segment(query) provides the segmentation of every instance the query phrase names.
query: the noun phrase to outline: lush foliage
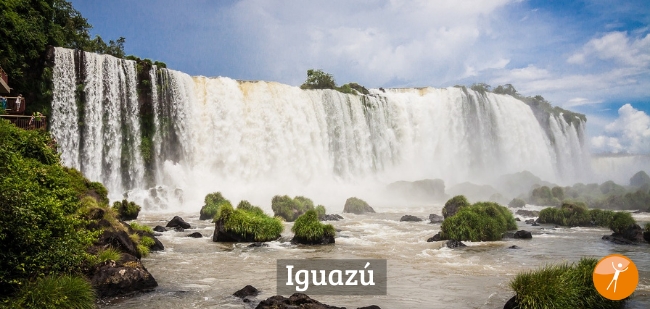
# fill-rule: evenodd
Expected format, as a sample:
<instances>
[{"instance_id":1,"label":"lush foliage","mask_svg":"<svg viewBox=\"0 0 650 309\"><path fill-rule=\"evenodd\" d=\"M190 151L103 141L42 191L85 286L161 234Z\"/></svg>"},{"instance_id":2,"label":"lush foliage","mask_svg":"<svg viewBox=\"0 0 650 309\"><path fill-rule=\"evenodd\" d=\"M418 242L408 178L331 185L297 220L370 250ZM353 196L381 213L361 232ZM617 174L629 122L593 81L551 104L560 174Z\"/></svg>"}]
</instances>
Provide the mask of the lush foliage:
<instances>
[{"instance_id":1,"label":"lush foliage","mask_svg":"<svg viewBox=\"0 0 650 309\"><path fill-rule=\"evenodd\" d=\"M335 231L334 227L330 224L324 224L319 221L317 212L314 210L309 210L299 217L295 222L292 228L292 232L294 232L295 236L309 241L316 241L325 237L330 237L335 235Z\"/></svg>"},{"instance_id":2,"label":"lush foliage","mask_svg":"<svg viewBox=\"0 0 650 309\"><path fill-rule=\"evenodd\" d=\"M272 210L274 211L274 215L282 218L288 222L295 221L298 217L304 213L309 210L314 209L314 205L313 201L305 197L301 196L297 196L293 199L286 195L282 196L274 196L272 200Z\"/></svg>"},{"instance_id":3,"label":"lush foliage","mask_svg":"<svg viewBox=\"0 0 650 309\"><path fill-rule=\"evenodd\" d=\"M113 208L117 213L120 219L125 220L132 220L136 219L141 209L141 207L134 202L130 202L124 199L120 202L113 202Z\"/></svg>"},{"instance_id":4,"label":"lush foliage","mask_svg":"<svg viewBox=\"0 0 650 309\"><path fill-rule=\"evenodd\" d=\"M229 201L222 196L221 192L215 192L206 195L204 199L204 205L200 211L200 219L203 220L209 219L213 219L218 212L219 208L225 205L233 206Z\"/></svg>"},{"instance_id":5,"label":"lush foliage","mask_svg":"<svg viewBox=\"0 0 650 309\"><path fill-rule=\"evenodd\" d=\"M317 205L319 206L316 206L314 210L315 210L319 219L323 219L326 214L326 210L325 206L321 205Z\"/></svg>"},{"instance_id":6,"label":"lush foliage","mask_svg":"<svg viewBox=\"0 0 650 309\"><path fill-rule=\"evenodd\" d=\"M132 229L138 232L141 232L145 234L153 234L154 232L152 228L148 226L140 224L136 222L131 222L130 225Z\"/></svg>"},{"instance_id":7,"label":"lush foliage","mask_svg":"<svg viewBox=\"0 0 650 309\"><path fill-rule=\"evenodd\" d=\"M636 222L633 218L630 213L626 212L616 212L608 226L610 229L616 233L623 233L627 229L632 226L636 224Z\"/></svg>"},{"instance_id":8,"label":"lush foliage","mask_svg":"<svg viewBox=\"0 0 650 309\"><path fill-rule=\"evenodd\" d=\"M101 263L112 260L113 261L118 261L121 259L122 255L120 251L116 249L112 248L107 248L105 249L100 251L97 255L97 263Z\"/></svg>"},{"instance_id":9,"label":"lush foliage","mask_svg":"<svg viewBox=\"0 0 650 309\"><path fill-rule=\"evenodd\" d=\"M362 214L368 212L372 213L376 212L374 210L368 203L361 199L355 197L347 198L344 208L343 212L346 213Z\"/></svg>"},{"instance_id":10,"label":"lush foliage","mask_svg":"<svg viewBox=\"0 0 650 309\"><path fill-rule=\"evenodd\" d=\"M28 114L34 111L42 111L45 115L49 113L46 108L51 100L51 70L46 68L44 64L45 52L48 45L80 49L88 51L110 54L120 57L124 56L123 46L126 40L122 38L107 43L100 37L91 38L90 34L91 26L72 5L69 1L61 0L8 0L0 2L0 41L3 45L0 49L0 65L8 74L10 79L9 84L16 92L21 93L26 97Z\"/></svg>"},{"instance_id":11,"label":"lush foliage","mask_svg":"<svg viewBox=\"0 0 650 309\"><path fill-rule=\"evenodd\" d=\"M522 199L518 198L514 198L508 205L509 207L520 208L525 206L526 204L526 202Z\"/></svg>"},{"instance_id":12,"label":"lush foliage","mask_svg":"<svg viewBox=\"0 0 650 309\"><path fill-rule=\"evenodd\" d=\"M235 233L244 237L253 236L254 240L259 242L274 240L280 237L281 233L284 229L284 225L280 219L271 217L254 209L250 210L246 209L246 207L234 209L231 205L227 204L220 207L214 221L222 221L226 231Z\"/></svg>"},{"instance_id":13,"label":"lush foliage","mask_svg":"<svg viewBox=\"0 0 650 309\"><path fill-rule=\"evenodd\" d=\"M453 197L446 202L444 207L443 208L442 212L443 216L445 219L448 217L452 216L458 212L461 208L465 207L470 206L470 203L469 203L464 195L459 195Z\"/></svg>"},{"instance_id":14,"label":"lush foliage","mask_svg":"<svg viewBox=\"0 0 650 309\"><path fill-rule=\"evenodd\" d=\"M302 89L331 89L336 90L343 93L350 94L361 94L366 95L370 93L366 88L362 86L357 83L350 83L337 87L333 76L320 70L309 69L307 72L307 80L299 87Z\"/></svg>"},{"instance_id":15,"label":"lush foliage","mask_svg":"<svg viewBox=\"0 0 650 309\"><path fill-rule=\"evenodd\" d=\"M575 264L562 264L546 266L537 270L518 274L511 282L510 286L516 293L517 302L520 309L553 308L622 308L625 301L611 301L601 296L596 290L593 284L592 275L597 263L596 259L584 258Z\"/></svg>"},{"instance_id":16,"label":"lush foliage","mask_svg":"<svg viewBox=\"0 0 650 309\"><path fill-rule=\"evenodd\" d=\"M513 230L517 228L516 222L511 212L505 207L493 202L480 202L469 206L461 207L456 214L446 218L441 225L441 238L463 241L491 241L500 240L505 232L509 230Z\"/></svg>"},{"instance_id":17,"label":"lush foliage","mask_svg":"<svg viewBox=\"0 0 650 309\"><path fill-rule=\"evenodd\" d=\"M262 215L265 213L264 212L260 207L252 205L248 201L244 200L243 200L237 205L237 209L245 210L253 213Z\"/></svg>"},{"instance_id":18,"label":"lush foliage","mask_svg":"<svg viewBox=\"0 0 650 309\"><path fill-rule=\"evenodd\" d=\"M60 165L58 156L51 140L47 134L39 131L27 131L19 129L4 120L0 120L0 209L0 297L13 292L18 287L25 284L32 279L53 273L64 272L72 273L78 271L89 255L84 250L97 238L97 233L85 229L86 221L80 213L81 204L80 198L86 196L93 197L106 190L102 186L91 183L74 170L65 168ZM98 197L100 201L106 199L106 195Z\"/></svg>"},{"instance_id":19,"label":"lush foliage","mask_svg":"<svg viewBox=\"0 0 650 309\"><path fill-rule=\"evenodd\" d=\"M8 308L27 308L60 309L90 309L95 308L95 295L90 283L82 277L64 275L60 276L46 276L28 284L19 290L16 297L10 301Z\"/></svg>"}]
</instances>

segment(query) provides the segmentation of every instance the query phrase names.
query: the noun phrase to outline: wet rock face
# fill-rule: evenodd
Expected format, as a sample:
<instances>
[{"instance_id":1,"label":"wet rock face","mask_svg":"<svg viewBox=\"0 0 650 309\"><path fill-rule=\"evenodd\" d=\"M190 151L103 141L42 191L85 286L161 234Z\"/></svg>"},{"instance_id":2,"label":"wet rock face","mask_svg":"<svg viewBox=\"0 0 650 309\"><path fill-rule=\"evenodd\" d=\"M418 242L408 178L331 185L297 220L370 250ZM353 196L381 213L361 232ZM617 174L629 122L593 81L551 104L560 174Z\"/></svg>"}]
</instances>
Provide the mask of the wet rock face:
<instances>
[{"instance_id":1,"label":"wet rock face","mask_svg":"<svg viewBox=\"0 0 650 309\"><path fill-rule=\"evenodd\" d=\"M516 232L515 232L513 236L513 238L518 239L532 239L532 235L530 231L520 230Z\"/></svg>"},{"instance_id":2,"label":"wet rock face","mask_svg":"<svg viewBox=\"0 0 650 309\"><path fill-rule=\"evenodd\" d=\"M320 221L337 221L345 219L340 215L336 214L327 214L320 218Z\"/></svg>"},{"instance_id":3,"label":"wet rock face","mask_svg":"<svg viewBox=\"0 0 650 309\"><path fill-rule=\"evenodd\" d=\"M280 295L273 296L259 303L256 309L292 309L296 308L323 309L346 309L343 307L337 307L323 304L315 300L304 294L300 293L295 293L288 298L286 298Z\"/></svg>"},{"instance_id":4,"label":"wet rock face","mask_svg":"<svg viewBox=\"0 0 650 309\"><path fill-rule=\"evenodd\" d=\"M188 229L191 227L189 223L185 222L181 217L177 216L174 217L174 218L167 223L166 227L176 228L179 227L184 229Z\"/></svg>"},{"instance_id":5,"label":"wet rock face","mask_svg":"<svg viewBox=\"0 0 650 309\"><path fill-rule=\"evenodd\" d=\"M200 233L198 232L194 232L192 233L187 235L187 237L196 238L201 238L204 236Z\"/></svg>"},{"instance_id":6,"label":"wet rock face","mask_svg":"<svg viewBox=\"0 0 650 309\"><path fill-rule=\"evenodd\" d=\"M241 298L249 297L253 296L253 297L258 295L260 292L259 290L254 287L250 285L248 285L234 293L233 296L235 296Z\"/></svg>"},{"instance_id":7,"label":"wet rock face","mask_svg":"<svg viewBox=\"0 0 650 309\"><path fill-rule=\"evenodd\" d=\"M413 222L418 222L422 221L422 219L415 216L409 215L405 215L401 217L400 221Z\"/></svg>"},{"instance_id":8,"label":"wet rock face","mask_svg":"<svg viewBox=\"0 0 650 309\"><path fill-rule=\"evenodd\" d=\"M451 249L463 247L466 247L466 245L460 241L454 240L449 240L446 242L446 246Z\"/></svg>"},{"instance_id":9,"label":"wet rock face","mask_svg":"<svg viewBox=\"0 0 650 309\"><path fill-rule=\"evenodd\" d=\"M442 223L444 221L444 217L436 214L430 214L429 217L430 223Z\"/></svg>"},{"instance_id":10,"label":"wet rock face","mask_svg":"<svg viewBox=\"0 0 650 309\"><path fill-rule=\"evenodd\" d=\"M168 230L165 227L158 225L152 229L155 231L158 232L165 232Z\"/></svg>"},{"instance_id":11,"label":"wet rock face","mask_svg":"<svg viewBox=\"0 0 650 309\"><path fill-rule=\"evenodd\" d=\"M121 262L109 261L104 263L95 270L91 279L91 283L96 292L98 297L111 297L131 294L135 292L144 292L153 290L158 285L155 279L142 264L139 260L132 256L121 259Z\"/></svg>"}]
</instances>

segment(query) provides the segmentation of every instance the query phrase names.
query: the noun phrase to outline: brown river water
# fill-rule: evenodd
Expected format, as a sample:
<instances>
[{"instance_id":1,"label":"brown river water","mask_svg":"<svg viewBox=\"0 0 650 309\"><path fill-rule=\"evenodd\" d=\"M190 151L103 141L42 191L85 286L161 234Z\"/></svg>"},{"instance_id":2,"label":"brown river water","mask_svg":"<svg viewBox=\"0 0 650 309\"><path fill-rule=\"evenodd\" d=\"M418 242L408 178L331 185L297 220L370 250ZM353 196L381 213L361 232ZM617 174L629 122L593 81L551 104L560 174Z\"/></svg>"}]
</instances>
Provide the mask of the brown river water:
<instances>
[{"instance_id":1,"label":"brown river water","mask_svg":"<svg viewBox=\"0 0 650 309\"><path fill-rule=\"evenodd\" d=\"M398 222L402 215L409 214L427 218L429 213L441 213L441 207L410 208L364 215L343 214L345 220L329 222L341 231L337 234L336 244L323 246L296 246L289 243L292 223L286 223L281 240L268 243L268 247L248 248L249 243L214 243L211 238L215 226L209 221L198 221L198 213L142 213L137 221L150 226L163 225L176 214L182 217L193 227L183 232L167 231L158 237L165 246L165 251L152 253L142 261L160 285L154 292L140 294L132 298L114 299L101 307L108 309L127 308L254 308L258 302L276 294L276 259L386 259L388 263L388 283L387 296L349 296L309 295L325 304L353 308L375 304L384 308L501 308L514 294L508 284L517 273L553 263L578 261L583 256L598 258L614 253L622 254L632 259L639 269L639 284L635 293L628 302L626 308L650 308L650 245L632 246L617 245L601 240L601 236L612 233L605 228L557 228L547 225L534 227L518 221L520 229L532 230L533 240L507 239L496 242L465 243L469 246L461 249L448 249L440 242L427 243L426 239L439 232L440 224L429 224L427 220L420 222ZM249 284L263 291L254 303L245 303L231 294ZM638 223L650 222L650 214L633 214ZM195 231L202 233L205 238L195 239L184 236ZM518 246L522 249L508 249L512 245ZM542 209L527 205L527 209Z\"/></svg>"}]
</instances>

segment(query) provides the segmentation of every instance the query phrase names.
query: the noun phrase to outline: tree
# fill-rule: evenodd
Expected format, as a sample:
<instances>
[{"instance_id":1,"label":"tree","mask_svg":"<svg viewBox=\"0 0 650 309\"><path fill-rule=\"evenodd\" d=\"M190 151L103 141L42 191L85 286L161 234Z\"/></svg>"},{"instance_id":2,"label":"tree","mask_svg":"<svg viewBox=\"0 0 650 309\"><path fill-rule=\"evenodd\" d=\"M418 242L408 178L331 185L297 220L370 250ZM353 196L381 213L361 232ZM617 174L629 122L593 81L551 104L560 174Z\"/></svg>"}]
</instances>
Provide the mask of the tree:
<instances>
[{"instance_id":1,"label":"tree","mask_svg":"<svg viewBox=\"0 0 650 309\"><path fill-rule=\"evenodd\" d=\"M335 89L336 85L335 81L332 75L324 72L321 70L308 69L307 74L307 80L299 87L302 89Z\"/></svg>"}]
</instances>

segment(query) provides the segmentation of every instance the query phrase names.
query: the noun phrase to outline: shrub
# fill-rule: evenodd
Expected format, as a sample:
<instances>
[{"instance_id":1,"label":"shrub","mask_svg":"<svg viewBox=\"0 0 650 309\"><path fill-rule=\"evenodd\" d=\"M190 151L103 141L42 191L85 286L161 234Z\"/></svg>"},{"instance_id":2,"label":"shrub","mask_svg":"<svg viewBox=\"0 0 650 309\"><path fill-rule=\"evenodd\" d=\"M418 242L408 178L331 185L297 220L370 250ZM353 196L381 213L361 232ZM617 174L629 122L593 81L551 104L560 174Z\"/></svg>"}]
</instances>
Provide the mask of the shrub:
<instances>
[{"instance_id":1,"label":"shrub","mask_svg":"<svg viewBox=\"0 0 650 309\"><path fill-rule=\"evenodd\" d=\"M200 220L204 220L213 219L217 213L219 208L224 205L231 205L230 201L229 201L222 196L221 192L215 192L206 195L204 199L204 205L200 211Z\"/></svg>"},{"instance_id":2,"label":"shrub","mask_svg":"<svg viewBox=\"0 0 650 309\"><path fill-rule=\"evenodd\" d=\"M616 233L622 233L628 228L637 223L633 218L630 213L626 212L616 212L613 217L609 225L609 228Z\"/></svg>"},{"instance_id":3,"label":"shrub","mask_svg":"<svg viewBox=\"0 0 650 309\"><path fill-rule=\"evenodd\" d=\"M60 308L79 309L90 309L95 308L95 295L90 283L83 278L72 276L65 275L61 276L49 276L37 279L21 288L10 307L19 308L33 308L56 309Z\"/></svg>"},{"instance_id":4,"label":"shrub","mask_svg":"<svg viewBox=\"0 0 650 309\"><path fill-rule=\"evenodd\" d=\"M309 241L317 241L325 237L333 237L336 232L334 228L331 224L324 224L319 221L317 213L315 210L309 210L299 217L294 224L292 228L292 233L293 231L296 237Z\"/></svg>"},{"instance_id":5,"label":"shrub","mask_svg":"<svg viewBox=\"0 0 650 309\"><path fill-rule=\"evenodd\" d=\"M509 207L518 208L524 207L526 204L526 203L523 199L515 198L508 204Z\"/></svg>"},{"instance_id":6,"label":"shrub","mask_svg":"<svg viewBox=\"0 0 650 309\"><path fill-rule=\"evenodd\" d=\"M219 208L219 211L215 217L215 221L221 221L225 231L234 233L242 236L242 238L247 238L251 237L256 241L260 242L274 240L280 237L284 227L282 221L277 218L273 218L263 213L244 209L234 209L229 205L225 205Z\"/></svg>"},{"instance_id":7,"label":"shrub","mask_svg":"<svg viewBox=\"0 0 650 309\"><path fill-rule=\"evenodd\" d=\"M274 196L272 200L272 210L274 211L274 215L281 217L288 222L295 221L297 218L308 210L314 209L313 201L305 197L301 196L297 196L293 199L286 195L282 196Z\"/></svg>"},{"instance_id":8,"label":"shrub","mask_svg":"<svg viewBox=\"0 0 650 309\"><path fill-rule=\"evenodd\" d=\"M469 203L464 195L459 195L453 197L446 202L444 207L443 208L442 212L443 216L445 219L452 216L458 212L461 208L465 207L470 206L470 203Z\"/></svg>"},{"instance_id":9,"label":"shrub","mask_svg":"<svg viewBox=\"0 0 650 309\"><path fill-rule=\"evenodd\" d=\"M113 202L113 208L117 213L121 220L133 220L137 219L137 217L141 209L135 202L130 202L125 199L120 202Z\"/></svg>"},{"instance_id":10,"label":"shrub","mask_svg":"<svg viewBox=\"0 0 650 309\"><path fill-rule=\"evenodd\" d=\"M606 227L610 227L609 226L614 216L615 212L609 210L593 209L589 211L592 220L592 224L596 226Z\"/></svg>"},{"instance_id":11,"label":"shrub","mask_svg":"<svg viewBox=\"0 0 650 309\"><path fill-rule=\"evenodd\" d=\"M130 225L133 230L141 232L147 234L153 234L153 230L151 227L144 225L138 224L137 222L134 222L130 223Z\"/></svg>"},{"instance_id":12,"label":"shrub","mask_svg":"<svg viewBox=\"0 0 650 309\"><path fill-rule=\"evenodd\" d=\"M366 202L363 200L355 197L347 198L344 208L343 212L346 213L362 214L367 212L371 213L375 213L374 209Z\"/></svg>"},{"instance_id":13,"label":"shrub","mask_svg":"<svg viewBox=\"0 0 650 309\"><path fill-rule=\"evenodd\" d=\"M326 210L325 206L321 205L317 205L319 206L316 206L314 210L315 210L319 219L319 220L323 219L326 214Z\"/></svg>"},{"instance_id":14,"label":"shrub","mask_svg":"<svg viewBox=\"0 0 650 309\"><path fill-rule=\"evenodd\" d=\"M153 238L149 236L142 236L140 242L140 244L147 247L147 248L151 248L154 244L155 246L155 242Z\"/></svg>"},{"instance_id":15,"label":"shrub","mask_svg":"<svg viewBox=\"0 0 650 309\"><path fill-rule=\"evenodd\" d=\"M138 244L137 246L137 250L141 257L146 257L150 252L150 248L142 244Z\"/></svg>"},{"instance_id":16,"label":"shrub","mask_svg":"<svg viewBox=\"0 0 650 309\"><path fill-rule=\"evenodd\" d=\"M455 215L451 216L444 220L441 226L441 238L462 241L491 241L500 240L506 231L516 229L517 225L512 213L505 207L493 202L480 202L473 205L462 207Z\"/></svg>"},{"instance_id":17,"label":"shrub","mask_svg":"<svg viewBox=\"0 0 650 309\"><path fill-rule=\"evenodd\" d=\"M559 208L546 208L540 211L538 222L543 223L556 224L564 226L590 226L592 223L592 218L589 211L584 203L574 203L566 202Z\"/></svg>"},{"instance_id":18,"label":"shrub","mask_svg":"<svg viewBox=\"0 0 650 309\"><path fill-rule=\"evenodd\" d=\"M258 214L262 215L265 213L264 212L260 207L252 205L248 202L249 201L243 200L237 205L237 209L241 209L244 210Z\"/></svg>"},{"instance_id":19,"label":"shrub","mask_svg":"<svg viewBox=\"0 0 650 309\"><path fill-rule=\"evenodd\" d=\"M307 74L307 80L299 87L302 89L335 89L336 85L335 81L332 75L324 72L321 70L308 69Z\"/></svg>"},{"instance_id":20,"label":"shrub","mask_svg":"<svg viewBox=\"0 0 650 309\"><path fill-rule=\"evenodd\" d=\"M562 264L546 266L538 270L520 273L510 282L510 286L516 293L516 298L519 308L525 309L548 308L622 308L625 301L612 301L601 296L594 287L592 279L592 274L597 263L597 259L583 258L576 264Z\"/></svg>"},{"instance_id":21,"label":"shrub","mask_svg":"<svg viewBox=\"0 0 650 309\"><path fill-rule=\"evenodd\" d=\"M101 251L97 254L97 263L102 263L111 260L115 261L119 261L121 259L122 255L120 251L116 249L112 248L108 248Z\"/></svg>"}]
</instances>

